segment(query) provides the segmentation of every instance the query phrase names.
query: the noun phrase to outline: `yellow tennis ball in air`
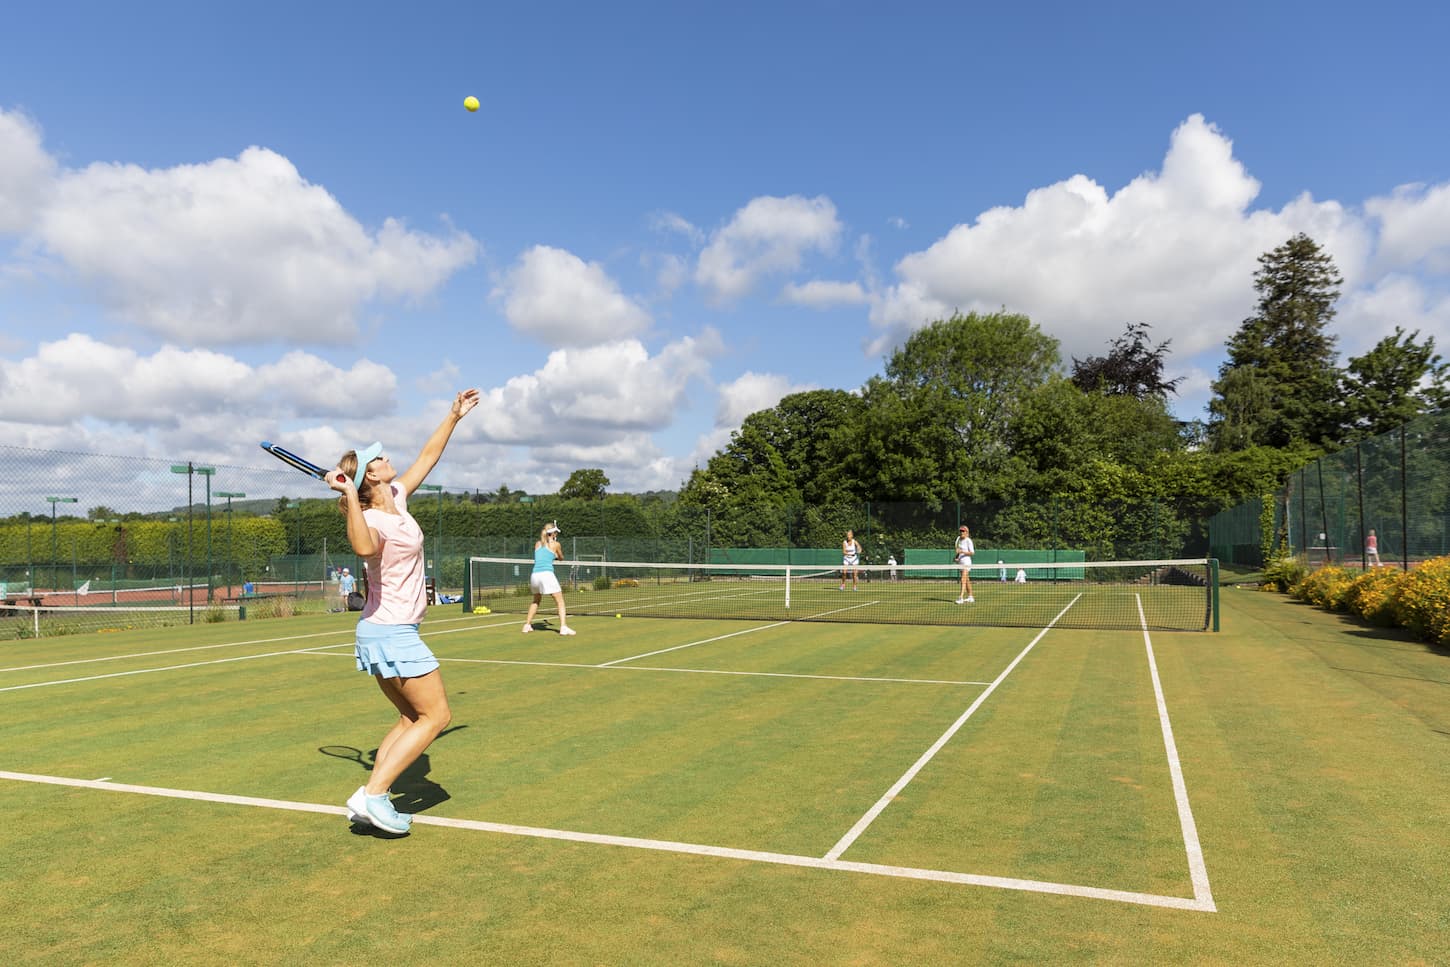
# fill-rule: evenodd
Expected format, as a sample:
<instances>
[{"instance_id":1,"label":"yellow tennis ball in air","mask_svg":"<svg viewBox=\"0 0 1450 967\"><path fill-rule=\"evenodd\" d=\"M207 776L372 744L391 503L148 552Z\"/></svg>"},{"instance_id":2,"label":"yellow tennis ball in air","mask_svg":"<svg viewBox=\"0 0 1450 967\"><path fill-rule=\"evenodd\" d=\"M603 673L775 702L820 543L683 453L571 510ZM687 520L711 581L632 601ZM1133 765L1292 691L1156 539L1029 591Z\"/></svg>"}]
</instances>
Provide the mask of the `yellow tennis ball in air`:
<instances>
[{"instance_id":1,"label":"yellow tennis ball in air","mask_svg":"<svg viewBox=\"0 0 1450 967\"><path fill-rule=\"evenodd\" d=\"M472 96L465 97L464 104L465 108L470 112L476 112L481 104L476 97Z\"/></svg>"}]
</instances>

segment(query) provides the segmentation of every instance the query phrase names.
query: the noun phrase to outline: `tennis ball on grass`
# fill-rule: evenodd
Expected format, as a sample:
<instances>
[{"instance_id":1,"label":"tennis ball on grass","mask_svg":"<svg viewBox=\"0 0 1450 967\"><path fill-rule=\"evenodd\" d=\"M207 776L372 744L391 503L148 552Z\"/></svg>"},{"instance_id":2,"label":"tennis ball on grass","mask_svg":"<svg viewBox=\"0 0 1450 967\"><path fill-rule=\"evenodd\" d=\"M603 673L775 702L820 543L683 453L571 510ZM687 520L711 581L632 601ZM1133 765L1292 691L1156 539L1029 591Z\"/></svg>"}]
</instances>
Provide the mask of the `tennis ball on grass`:
<instances>
[{"instance_id":1,"label":"tennis ball on grass","mask_svg":"<svg viewBox=\"0 0 1450 967\"><path fill-rule=\"evenodd\" d=\"M622 618L622 614L620 613L616 613L615 617L618 618Z\"/></svg>"}]
</instances>

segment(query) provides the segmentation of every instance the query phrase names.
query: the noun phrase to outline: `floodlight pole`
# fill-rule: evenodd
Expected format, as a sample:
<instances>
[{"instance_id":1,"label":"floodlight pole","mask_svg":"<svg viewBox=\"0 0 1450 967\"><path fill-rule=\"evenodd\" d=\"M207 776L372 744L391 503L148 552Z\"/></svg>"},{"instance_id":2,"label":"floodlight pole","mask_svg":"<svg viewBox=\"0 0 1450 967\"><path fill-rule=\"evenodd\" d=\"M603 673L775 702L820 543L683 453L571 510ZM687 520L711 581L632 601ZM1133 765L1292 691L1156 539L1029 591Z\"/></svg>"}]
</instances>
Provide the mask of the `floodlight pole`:
<instances>
[{"instance_id":1,"label":"floodlight pole","mask_svg":"<svg viewBox=\"0 0 1450 967\"><path fill-rule=\"evenodd\" d=\"M207 602L212 603L214 584L213 579L212 556L212 526L210 496L211 498L210 483L211 478L216 472L216 468L198 466L193 468L194 472L204 476L206 480L206 515L207 537Z\"/></svg>"},{"instance_id":2,"label":"floodlight pole","mask_svg":"<svg viewBox=\"0 0 1450 967\"><path fill-rule=\"evenodd\" d=\"M442 485L423 483L418 486L419 490L436 492L438 497L437 504L437 529L435 533L435 555L433 575L436 589L441 573L441 541L442 519Z\"/></svg>"},{"instance_id":3,"label":"floodlight pole","mask_svg":"<svg viewBox=\"0 0 1450 967\"><path fill-rule=\"evenodd\" d=\"M178 474L186 474L188 482L188 501L187 512L188 536L185 575L189 614L189 623L194 623L194 598L192 582L193 530L192 526L193 518L193 502L192 480L195 466L189 462L183 465L171 465L171 472Z\"/></svg>"},{"instance_id":4,"label":"floodlight pole","mask_svg":"<svg viewBox=\"0 0 1450 967\"><path fill-rule=\"evenodd\" d=\"M217 496L226 498L227 532L227 585L229 594L231 589L231 572L235 567L232 536L232 509L231 502L233 498L245 498L247 494L240 492L217 491Z\"/></svg>"},{"instance_id":5,"label":"floodlight pole","mask_svg":"<svg viewBox=\"0 0 1450 967\"><path fill-rule=\"evenodd\" d=\"M45 498L50 504L52 508L52 590L58 590L58 549L56 507L57 503L68 503L73 504L79 502L77 497L67 497L49 496Z\"/></svg>"}]
</instances>

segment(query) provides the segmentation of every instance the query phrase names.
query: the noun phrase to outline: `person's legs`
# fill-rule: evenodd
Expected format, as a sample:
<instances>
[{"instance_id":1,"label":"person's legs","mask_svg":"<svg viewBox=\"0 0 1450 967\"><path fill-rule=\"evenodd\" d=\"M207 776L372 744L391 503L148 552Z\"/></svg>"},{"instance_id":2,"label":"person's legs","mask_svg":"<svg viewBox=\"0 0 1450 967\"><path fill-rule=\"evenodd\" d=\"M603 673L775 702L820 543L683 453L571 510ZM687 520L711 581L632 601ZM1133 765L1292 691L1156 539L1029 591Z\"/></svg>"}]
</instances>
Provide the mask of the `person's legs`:
<instances>
[{"instance_id":1,"label":"person's legs","mask_svg":"<svg viewBox=\"0 0 1450 967\"><path fill-rule=\"evenodd\" d=\"M397 679L378 678L380 687L400 712L400 718L380 745L366 789L368 796L385 794L400 774L419 757L428 746L449 724L451 715L440 671L436 670L415 678Z\"/></svg>"},{"instance_id":2,"label":"person's legs","mask_svg":"<svg viewBox=\"0 0 1450 967\"><path fill-rule=\"evenodd\" d=\"M522 629L525 632L532 631L532 623L537 613L542 597L542 593L534 593L532 601L527 612L527 616Z\"/></svg>"},{"instance_id":3,"label":"person's legs","mask_svg":"<svg viewBox=\"0 0 1450 967\"><path fill-rule=\"evenodd\" d=\"M556 603L560 625L560 635L567 635L574 634L574 631L567 626L567 618L563 592L555 592L552 596Z\"/></svg>"}]
</instances>

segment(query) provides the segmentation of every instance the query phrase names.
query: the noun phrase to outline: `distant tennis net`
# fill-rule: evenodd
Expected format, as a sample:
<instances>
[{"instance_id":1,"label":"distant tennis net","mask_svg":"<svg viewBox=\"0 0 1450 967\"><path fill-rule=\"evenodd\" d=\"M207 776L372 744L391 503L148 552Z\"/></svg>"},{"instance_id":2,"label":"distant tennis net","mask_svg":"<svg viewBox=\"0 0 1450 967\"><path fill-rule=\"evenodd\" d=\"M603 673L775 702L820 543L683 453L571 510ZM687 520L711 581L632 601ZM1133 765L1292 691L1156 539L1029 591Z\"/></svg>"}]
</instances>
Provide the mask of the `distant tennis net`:
<instances>
[{"instance_id":1,"label":"distant tennis net","mask_svg":"<svg viewBox=\"0 0 1450 967\"><path fill-rule=\"evenodd\" d=\"M1044 627L1060 615L1056 627L1137 629L1145 621L1154 630L1206 630L1217 627L1216 561L1202 559L1122 562L1084 562L1013 565L1004 572L998 564L972 567L972 602L959 604L960 569L942 564L860 566L855 576L838 568L777 565L674 564L561 560L554 569L564 584L568 614L711 619L782 620L959 626ZM497 613L524 613L533 597L528 587L533 560L498 557L471 557L463 608L486 607ZM543 612L553 607L546 597Z\"/></svg>"}]
</instances>

